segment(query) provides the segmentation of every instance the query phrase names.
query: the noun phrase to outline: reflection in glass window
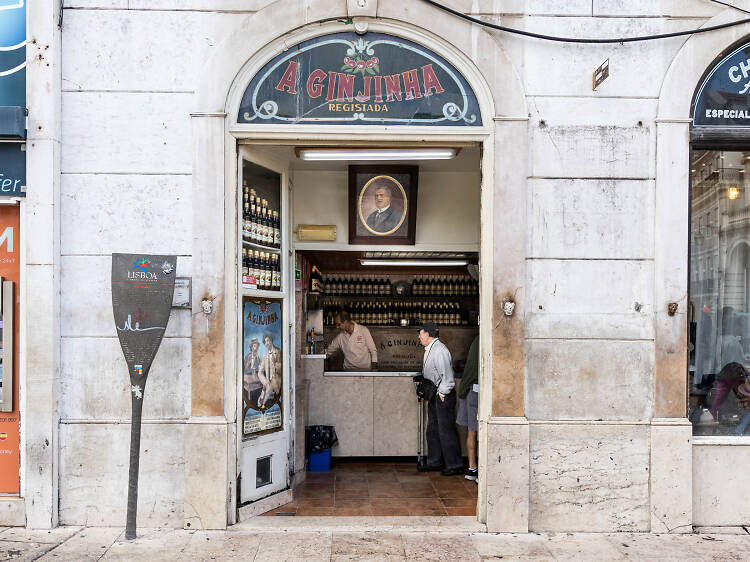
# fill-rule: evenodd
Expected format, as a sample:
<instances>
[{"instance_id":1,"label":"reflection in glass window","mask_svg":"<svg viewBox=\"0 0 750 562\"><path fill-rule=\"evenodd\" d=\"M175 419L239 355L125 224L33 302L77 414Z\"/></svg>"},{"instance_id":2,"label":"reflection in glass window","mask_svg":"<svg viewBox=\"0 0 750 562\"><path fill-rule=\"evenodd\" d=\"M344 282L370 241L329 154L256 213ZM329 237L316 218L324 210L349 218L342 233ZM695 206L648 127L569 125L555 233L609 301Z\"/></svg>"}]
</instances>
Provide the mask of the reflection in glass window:
<instances>
[{"instance_id":1,"label":"reflection in glass window","mask_svg":"<svg viewBox=\"0 0 750 562\"><path fill-rule=\"evenodd\" d=\"M750 383L747 379L750 360L750 197L745 176L750 174L750 152L728 151L693 151L691 165L690 303L689 348L689 416L696 435L743 435L750 425Z\"/></svg>"}]
</instances>

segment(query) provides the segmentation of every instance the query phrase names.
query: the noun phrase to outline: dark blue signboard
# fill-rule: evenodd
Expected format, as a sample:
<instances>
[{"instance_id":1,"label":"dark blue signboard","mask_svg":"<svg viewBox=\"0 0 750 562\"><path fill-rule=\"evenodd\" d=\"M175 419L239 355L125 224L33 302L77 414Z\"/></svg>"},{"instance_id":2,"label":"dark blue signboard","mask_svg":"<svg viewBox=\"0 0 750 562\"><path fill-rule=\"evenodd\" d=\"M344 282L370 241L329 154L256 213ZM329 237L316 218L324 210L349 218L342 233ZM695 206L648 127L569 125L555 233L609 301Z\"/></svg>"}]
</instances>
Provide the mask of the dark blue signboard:
<instances>
[{"instance_id":1,"label":"dark blue signboard","mask_svg":"<svg viewBox=\"0 0 750 562\"><path fill-rule=\"evenodd\" d=\"M693 124L697 126L720 127L750 127L750 43L746 43L733 51L718 62L708 74L698 91L694 105Z\"/></svg>"},{"instance_id":2,"label":"dark blue signboard","mask_svg":"<svg viewBox=\"0 0 750 562\"><path fill-rule=\"evenodd\" d=\"M0 106L18 106L25 107L25 74L26 52L25 48L26 34L25 0L0 0Z\"/></svg>"},{"instance_id":3,"label":"dark blue signboard","mask_svg":"<svg viewBox=\"0 0 750 562\"><path fill-rule=\"evenodd\" d=\"M25 152L21 150L25 145L18 143L0 143L0 196L26 196L26 163Z\"/></svg>"},{"instance_id":4,"label":"dark blue signboard","mask_svg":"<svg viewBox=\"0 0 750 562\"><path fill-rule=\"evenodd\" d=\"M425 47L406 39L386 34L371 32L363 36L352 33L337 33L310 39L288 49L271 60L256 73L243 95L238 117L239 124L402 125L437 126L481 126L482 121L476 96L466 80L457 69L440 56Z\"/></svg>"}]
</instances>

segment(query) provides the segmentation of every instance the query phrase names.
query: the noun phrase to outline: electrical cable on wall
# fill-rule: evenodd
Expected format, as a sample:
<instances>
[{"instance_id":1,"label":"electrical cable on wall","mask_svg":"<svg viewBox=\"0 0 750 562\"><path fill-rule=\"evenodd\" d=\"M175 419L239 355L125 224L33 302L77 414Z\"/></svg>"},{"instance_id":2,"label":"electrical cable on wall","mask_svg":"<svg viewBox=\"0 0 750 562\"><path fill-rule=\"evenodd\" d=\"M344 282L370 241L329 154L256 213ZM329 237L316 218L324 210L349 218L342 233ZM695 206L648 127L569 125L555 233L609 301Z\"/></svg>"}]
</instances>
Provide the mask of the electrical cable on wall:
<instances>
[{"instance_id":1,"label":"electrical cable on wall","mask_svg":"<svg viewBox=\"0 0 750 562\"><path fill-rule=\"evenodd\" d=\"M516 29L483 21L441 4L433 0L422 0L431 5L472 23L500 31L550 41L572 43L597 44L610 44L638 42L661 39L704 33L740 25L750 22L749 18L702 28L670 33L643 36L599 39L593 38L578 38L553 36ZM736 9L745 13L750 13L744 10L717 0L711 0L717 3Z\"/></svg>"}]
</instances>

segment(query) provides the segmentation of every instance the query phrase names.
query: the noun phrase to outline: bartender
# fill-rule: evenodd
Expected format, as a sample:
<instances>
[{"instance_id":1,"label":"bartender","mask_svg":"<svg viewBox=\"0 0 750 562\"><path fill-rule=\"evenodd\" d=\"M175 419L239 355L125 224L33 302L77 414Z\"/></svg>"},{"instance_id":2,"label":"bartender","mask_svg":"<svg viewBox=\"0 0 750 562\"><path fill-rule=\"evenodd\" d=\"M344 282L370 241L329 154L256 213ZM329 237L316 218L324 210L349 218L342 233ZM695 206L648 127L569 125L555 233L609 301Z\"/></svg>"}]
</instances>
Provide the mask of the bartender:
<instances>
[{"instance_id":1,"label":"bartender","mask_svg":"<svg viewBox=\"0 0 750 562\"><path fill-rule=\"evenodd\" d=\"M332 341L328 348L328 355L332 355L341 350L344 355L344 369L348 371L368 371L377 369L377 353L375 344L369 331L366 327L352 321L348 312L340 310L335 317L335 325L339 328L340 332Z\"/></svg>"}]
</instances>

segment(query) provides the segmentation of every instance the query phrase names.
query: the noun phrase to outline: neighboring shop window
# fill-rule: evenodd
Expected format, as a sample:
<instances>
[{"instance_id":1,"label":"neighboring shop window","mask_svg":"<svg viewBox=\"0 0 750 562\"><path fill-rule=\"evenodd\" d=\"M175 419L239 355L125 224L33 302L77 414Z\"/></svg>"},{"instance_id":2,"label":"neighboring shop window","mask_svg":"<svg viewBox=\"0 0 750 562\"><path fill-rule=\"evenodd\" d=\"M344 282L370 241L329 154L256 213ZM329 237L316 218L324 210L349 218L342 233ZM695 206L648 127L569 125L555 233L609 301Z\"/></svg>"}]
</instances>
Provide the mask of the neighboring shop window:
<instances>
[{"instance_id":1,"label":"neighboring shop window","mask_svg":"<svg viewBox=\"0 0 750 562\"><path fill-rule=\"evenodd\" d=\"M689 281L690 306L689 389L689 417L693 425L695 435L750 435L750 382L747 378L750 365L750 194L746 176L750 176L750 151L693 150L691 164L690 276Z\"/></svg>"}]
</instances>

